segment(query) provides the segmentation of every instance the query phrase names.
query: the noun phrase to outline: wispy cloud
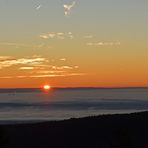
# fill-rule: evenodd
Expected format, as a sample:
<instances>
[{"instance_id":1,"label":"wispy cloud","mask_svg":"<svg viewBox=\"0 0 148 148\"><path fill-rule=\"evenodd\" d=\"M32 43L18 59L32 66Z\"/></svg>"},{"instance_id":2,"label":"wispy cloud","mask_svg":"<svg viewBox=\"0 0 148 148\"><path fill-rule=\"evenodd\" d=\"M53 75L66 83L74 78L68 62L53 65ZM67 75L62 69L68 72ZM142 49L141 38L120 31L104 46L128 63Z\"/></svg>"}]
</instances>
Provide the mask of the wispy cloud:
<instances>
[{"instance_id":1,"label":"wispy cloud","mask_svg":"<svg viewBox=\"0 0 148 148\"><path fill-rule=\"evenodd\" d=\"M48 39L49 37L49 35L43 34L39 36L41 37L39 38Z\"/></svg>"},{"instance_id":2,"label":"wispy cloud","mask_svg":"<svg viewBox=\"0 0 148 148\"><path fill-rule=\"evenodd\" d=\"M59 70L70 69L74 69L74 67L65 65L63 66L52 66L52 69Z\"/></svg>"},{"instance_id":3,"label":"wispy cloud","mask_svg":"<svg viewBox=\"0 0 148 148\"><path fill-rule=\"evenodd\" d=\"M32 48L36 49L41 48L46 45L44 43L36 44L26 44L20 43L6 42L0 42L0 46L9 46L17 48L25 47L26 48Z\"/></svg>"},{"instance_id":4,"label":"wispy cloud","mask_svg":"<svg viewBox=\"0 0 148 148\"><path fill-rule=\"evenodd\" d=\"M41 4L35 7L37 8L34 9L38 10L43 6Z\"/></svg>"},{"instance_id":5,"label":"wispy cloud","mask_svg":"<svg viewBox=\"0 0 148 148\"><path fill-rule=\"evenodd\" d=\"M73 32L68 32L68 37L71 39L75 38L74 37L72 33Z\"/></svg>"},{"instance_id":6,"label":"wispy cloud","mask_svg":"<svg viewBox=\"0 0 148 148\"><path fill-rule=\"evenodd\" d=\"M41 64L45 62L47 60L44 58L39 57L29 58L18 58L18 59L7 56L6 57L2 56L4 57L0 57L0 69L7 67L10 67L16 65L27 65L25 64L30 65L32 65Z\"/></svg>"},{"instance_id":7,"label":"wispy cloud","mask_svg":"<svg viewBox=\"0 0 148 148\"><path fill-rule=\"evenodd\" d=\"M118 46L122 44L119 42L89 42L85 45L92 46Z\"/></svg>"},{"instance_id":8,"label":"wispy cloud","mask_svg":"<svg viewBox=\"0 0 148 148\"><path fill-rule=\"evenodd\" d=\"M79 70L80 72L79 66L66 64L67 63L67 59L65 58L60 58L56 60L54 60L54 66L52 61L44 57L36 55L35 55L31 57L25 57L19 58L8 56L0 56L0 71L2 71L4 72L7 67L7 70L12 69L13 66L13 70L12 73L8 73L8 75L5 74L4 77L1 72L0 74L0 78L10 79L11 78L33 78L52 77L63 77L81 75L85 75L85 73L80 73ZM63 62L58 62L61 61Z\"/></svg>"},{"instance_id":9,"label":"wispy cloud","mask_svg":"<svg viewBox=\"0 0 148 148\"><path fill-rule=\"evenodd\" d=\"M33 67L21 67L18 69L23 70L33 70L35 68Z\"/></svg>"},{"instance_id":10,"label":"wispy cloud","mask_svg":"<svg viewBox=\"0 0 148 148\"><path fill-rule=\"evenodd\" d=\"M63 77L76 76L83 76L87 74L84 73L66 73L62 74L54 74L40 75L34 75L29 77L35 78L39 78L52 77Z\"/></svg>"},{"instance_id":11,"label":"wispy cloud","mask_svg":"<svg viewBox=\"0 0 148 148\"><path fill-rule=\"evenodd\" d=\"M62 59L58 59L61 61L66 61L66 58L60 58Z\"/></svg>"},{"instance_id":12,"label":"wispy cloud","mask_svg":"<svg viewBox=\"0 0 148 148\"><path fill-rule=\"evenodd\" d=\"M19 79L26 78L46 78L59 77L63 77L78 76L84 76L88 74L82 73L66 73L64 74L50 74L36 75L26 76L26 75L12 76L0 76L0 79L4 79L19 78Z\"/></svg>"},{"instance_id":13,"label":"wispy cloud","mask_svg":"<svg viewBox=\"0 0 148 148\"><path fill-rule=\"evenodd\" d=\"M40 70L42 71L38 71L35 73L42 74L54 74L61 73L65 73L67 71L63 71L53 70Z\"/></svg>"},{"instance_id":14,"label":"wispy cloud","mask_svg":"<svg viewBox=\"0 0 148 148\"><path fill-rule=\"evenodd\" d=\"M0 42L0 45L7 46L15 46L17 47L22 46L20 47L24 46L22 47L29 47L33 45L31 45L19 43L6 42Z\"/></svg>"},{"instance_id":15,"label":"wispy cloud","mask_svg":"<svg viewBox=\"0 0 148 148\"><path fill-rule=\"evenodd\" d=\"M62 40L66 38L73 39L74 37L72 33L73 32L66 32L68 33L60 32L48 32L50 33L46 33L39 35L40 38L45 39L58 39Z\"/></svg>"},{"instance_id":16,"label":"wispy cloud","mask_svg":"<svg viewBox=\"0 0 148 148\"><path fill-rule=\"evenodd\" d=\"M65 16L70 15L71 9L75 6L76 2L74 1L70 4L65 4L63 5L64 9L64 14Z\"/></svg>"}]
</instances>

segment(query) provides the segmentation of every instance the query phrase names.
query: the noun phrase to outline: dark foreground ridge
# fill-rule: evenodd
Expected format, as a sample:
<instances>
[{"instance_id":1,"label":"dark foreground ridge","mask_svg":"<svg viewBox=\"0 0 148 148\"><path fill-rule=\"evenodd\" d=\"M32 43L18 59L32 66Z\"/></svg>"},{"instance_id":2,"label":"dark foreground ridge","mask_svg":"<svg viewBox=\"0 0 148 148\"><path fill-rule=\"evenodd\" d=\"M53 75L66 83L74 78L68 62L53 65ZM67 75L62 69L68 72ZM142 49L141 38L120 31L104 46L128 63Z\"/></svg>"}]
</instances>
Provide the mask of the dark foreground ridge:
<instances>
[{"instance_id":1,"label":"dark foreground ridge","mask_svg":"<svg viewBox=\"0 0 148 148\"><path fill-rule=\"evenodd\" d=\"M73 119L62 121L55 121L42 123L30 124L6 125L0 125L0 148L148 148L148 112L142 112L140 113L127 114L115 115L108 115L82 118L78 119Z\"/></svg>"}]
</instances>

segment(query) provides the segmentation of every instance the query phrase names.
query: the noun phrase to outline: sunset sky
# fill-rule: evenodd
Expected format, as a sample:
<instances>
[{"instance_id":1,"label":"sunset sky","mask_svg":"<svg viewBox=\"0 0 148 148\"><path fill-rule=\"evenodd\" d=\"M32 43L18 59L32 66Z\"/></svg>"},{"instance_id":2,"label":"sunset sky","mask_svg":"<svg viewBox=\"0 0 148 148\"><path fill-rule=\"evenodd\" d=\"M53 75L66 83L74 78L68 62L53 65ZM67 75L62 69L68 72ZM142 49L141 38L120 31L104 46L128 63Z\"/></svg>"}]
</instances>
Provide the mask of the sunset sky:
<instances>
[{"instance_id":1,"label":"sunset sky","mask_svg":"<svg viewBox=\"0 0 148 148\"><path fill-rule=\"evenodd\" d=\"M148 0L0 0L0 88L35 87L39 87L45 84L49 84L54 87L78 87L82 86L105 87L148 86Z\"/></svg>"}]
</instances>

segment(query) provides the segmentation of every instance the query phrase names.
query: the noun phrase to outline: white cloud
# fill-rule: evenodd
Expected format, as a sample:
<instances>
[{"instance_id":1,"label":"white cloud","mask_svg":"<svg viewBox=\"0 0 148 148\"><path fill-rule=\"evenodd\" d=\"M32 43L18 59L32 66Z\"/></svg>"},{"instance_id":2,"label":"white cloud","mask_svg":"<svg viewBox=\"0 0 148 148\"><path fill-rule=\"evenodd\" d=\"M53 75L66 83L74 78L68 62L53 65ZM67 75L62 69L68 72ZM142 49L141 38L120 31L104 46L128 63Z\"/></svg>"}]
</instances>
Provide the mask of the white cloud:
<instances>
[{"instance_id":1,"label":"white cloud","mask_svg":"<svg viewBox=\"0 0 148 148\"><path fill-rule=\"evenodd\" d=\"M38 10L42 7L42 5L38 5L38 7L37 5L35 9Z\"/></svg>"},{"instance_id":2,"label":"white cloud","mask_svg":"<svg viewBox=\"0 0 148 148\"><path fill-rule=\"evenodd\" d=\"M71 9L75 6L76 2L74 1L70 4L65 4L63 5L64 9L64 12L65 16L70 15Z\"/></svg>"},{"instance_id":3,"label":"white cloud","mask_svg":"<svg viewBox=\"0 0 148 148\"><path fill-rule=\"evenodd\" d=\"M40 35L39 37L43 39L55 39L53 38L62 40L66 38L73 39L74 37L72 33L73 32L66 32L68 33L60 32L55 33L53 32L48 32L50 33L45 33Z\"/></svg>"},{"instance_id":4,"label":"white cloud","mask_svg":"<svg viewBox=\"0 0 148 148\"><path fill-rule=\"evenodd\" d=\"M50 33L47 35L51 38L53 38L58 34L54 33Z\"/></svg>"},{"instance_id":5,"label":"white cloud","mask_svg":"<svg viewBox=\"0 0 148 148\"><path fill-rule=\"evenodd\" d=\"M101 42L97 42L99 43L93 44L99 46L106 45L106 43Z\"/></svg>"},{"instance_id":6,"label":"white cloud","mask_svg":"<svg viewBox=\"0 0 148 148\"><path fill-rule=\"evenodd\" d=\"M86 45L91 46L118 46L122 44L119 42L89 42L87 43L86 44Z\"/></svg>"},{"instance_id":7,"label":"white cloud","mask_svg":"<svg viewBox=\"0 0 148 148\"><path fill-rule=\"evenodd\" d=\"M18 69L23 70L33 70L35 68L33 67L21 67Z\"/></svg>"},{"instance_id":8,"label":"white cloud","mask_svg":"<svg viewBox=\"0 0 148 148\"><path fill-rule=\"evenodd\" d=\"M63 36L65 34L62 32L57 33L58 36Z\"/></svg>"},{"instance_id":9,"label":"white cloud","mask_svg":"<svg viewBox=\"0 0 148 148\"><path fill-rule=\"evenodd\" d=\"M47 39L50 37L47 35L42 34L41 36L40 34L40 38Z\"/></svg>"}]
</instances>

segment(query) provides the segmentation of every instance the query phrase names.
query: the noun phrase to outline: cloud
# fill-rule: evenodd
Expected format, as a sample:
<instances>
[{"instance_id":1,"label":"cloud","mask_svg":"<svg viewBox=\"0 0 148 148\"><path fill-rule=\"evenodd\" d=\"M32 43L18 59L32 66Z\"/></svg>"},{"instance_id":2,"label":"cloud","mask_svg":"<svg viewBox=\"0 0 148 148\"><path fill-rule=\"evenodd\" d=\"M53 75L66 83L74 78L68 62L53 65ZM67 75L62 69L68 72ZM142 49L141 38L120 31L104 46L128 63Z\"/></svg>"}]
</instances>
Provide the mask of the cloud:
<instances>
[{"instance_id":1,"label":"cloud","mask_svg":"<svg viewBox=\"0 0 148 148\"><path fill-rule=\"evenodd\" d=\"M26 44L20 43L6 42L0 42L0 45L3 46L13 46L17 48L23 47L30 48L38 48L36 49L41 48L46 44L42 43L37 45L33 44ZM42 38L47 38L44 36L42 36Z\"/></svg>"},{"instance_id":2,"label":"cloud","mask_svg":"<svg viewBox=\"0 0 148 148\"><path fill-rule=\"evenodd\" d=\"M52 69L59 70L70 69L74 69L75 67L65 65L63 66L52 66Z\"/></svg>"},{"instance_id":3,"label":"cloud","mask_svg":"<svg viewBox=\"0 0 148 148\"><path fill-rule=\"evenodd\" d=\"M64 9L64 14L65 16L70 15L71 9L75 6L76 2L74 1L70 4L65 4L63 5Z\"/></svg>"},{"instance_id":4,"label":"cloud","mask_svg":"<svg viewBox=\"0 0 148 148\"><path fill-rule=\"evenodd\" d=\"M3 61L12 59L14 57L8 56L0 56L0 61Z\"/></svg>"},{"instance_id":5,"label":"cloud","mask_svg":"<svg viewBox=\"0 0 148 148\"><path fill-rule=\"evenodd\" d=\"M32 47L33 45L24 44L20 43L16 43L6 42L0 42L0 45L13 46L19 46L28 47Z\"/></svg>"},{"instance_id":6,"label":"cloud","mask_svg":"<svg viewBox=\"0 0 148 148\"><path fill-rule=\"evenodd\" d=\"M72 33L73 32L68 32L68 35L70 39L73 39L74 37Z\"/></svg>"},{"instance_id":7,"label":"cloud","mask_svg":"<svg viewBox=\"0 0 148 148\"><path fill-rule=\"evenodd\" d=\"M0 76L0 79L5 79L18 78L22 79L23 78L47 78L58 77L62 77L77 76L83 76L88 74L84 73L67 73L65 74L50 74L36 75L26 76L26 75L12 76Z\"/></svg>"},{"instance_id":8,"label":"cloud","mask_svg":"<svg viewBox=\"0 0 148 148\"><path fill-rule=\"evenodd\" d=\"M64 75L66 76L83 76L88 74L85 73L71 73L69 74Z\"/></svg>"},{"instance_id":9,"label":"cloud","mask_svg":"<svg viewBox=\"0 0 148 148\"><path fill-rule=\"evenodd\" d=\"M34 75L29 77L34 78L41 78L50 77L48 78L53 77L63 77L76 76L82 76L87 74L81 73L68 73L66 74L54 74L40 75Z\"/></svg>"},{"instance_id":10,"label":"cloud","mask_svg":"<svg viewBox=\"0 0 148 148\"><path fill-rule=\"evenodd\" d=\"M76 76L83 76L87 74L83 73L68 73L66 74L55 74L41 75L34 75L30 77L35 78L39 78L52 77L63 77Z\"/></svg>"},{"instance_id":11,"label":"cloud","mask_svg":"<svg viewBox=\"0 0 148 148\"><path fill-rule=\"evenodd\" d=\"M39 38L48 39L49 37L50 36L43 34L39 36L41 37Z\"/></svg>"},{"instance_id":12,"label":"cloud","mask_svg":"<svg viewBox=\"0 0 148 148\"><path fill-rule=\"evenodd\" d=\"M45 62L47 60L44 58L39 57L29 58L18 58L18 59L7 56L2 56L4 57L0 57L0 69L7 67L10 67L16 65L27 65L25 64L30 65L32 65L41 64Z\"/></svg>"},{"instance_id":13,"label":"cloud","mask_svg":"<svg viewBox=\"0 0 148 148\"><path fill-rule=\"evenodd\" d=\"M56 71L52 70L40 70L42 71L38 71L35 73L44 74L50 74L61 73L65 73L67 71L60 71L54 70Z\"/></svg>"},{"instance_id":14,"label":"cloud","mask_svg":"<svg viewBox=\"0 0 148 148\"><path fill-rule=\"evenodd\" d=\"M65 75L59 74L48 74L46 75L34 75L29 77L34 78L39 78L52 77L61 77Z\"/></svg>"},{"instance_id":15,"label":"cloud","mask_svg":"<svg viewBox=\"0 0 148 148\"><path fill-rule=\"evenodd\" d=\"M21 67L18 69L23 70L33 70L35 68L33 67Z\"/></svg>"},{"instance_id":16,"label":"cloud","mask_svg":"<svg viewBox=\"0 0 148 148\"><path fill-rule=\"evenodd\" d=\"M66 58L60 58L62 59L58 59L61 61L66 61Z\"/></svg>"},{"instance_id":17,"label":"cloud","mask_svg":"<svg viewBox=\"0 0 148 148\"><path fill-rule=\"evenodd\" d=\"M51 77L63 77L80 75L84 75L84 73L81 73L77 71L79 67L80 66L73 65L69 65L65 64L66 58L62 58L57 60L56 59L53 66L52 61L44 57L36 55L33 56L29 57L23 57L19 58L8 56L0 56L0 71L10 70L12 72L10 73L6 73L3 77L3 73L0 73L0 78L6 79L15 78L32 78ZM59 60L65 62L60 62L59 64ZM13 71L12 69L13 67Z\"/></svg>"},{"instance_id":18,"label":"cloud","mask_svg":"<svg viewBox=\"0 0 148 148\"><path fill-rule=\"evenodd\" d=\"M35 9L38 10L42 7L42 5L38 5L38 7L37 5Z\"/></svg>"},{"instance_id":19,"label":"cloud","mask_svg":"<svg viewBox=\"0 0 148 148\"><path fill-rule=\"evenodd\" d=\"M51 38L53 38L58 34L54 33L50 33L47 35Z\"/></svg>"},{"instance_id":20,"label":"cloud","mask_svg":"<svg viewBox=\"0 0 148 148\"><path fill-rule=\"evenodd\" d=\"M57 38L58 37L58 33L45 33L47 34L42 34L41 33L40 38L47 39L51 38L52 39L56 37Z\"/></svg>"},{"instance_id":21,"label":"cloud","mask_svg":"<svg viewBox=\"0 0 148 148\"><path fill-rule=\"evenodd\" d=\"M50 33L46 33L39 35L40 38L45 39L58 39L62 40L66 38L73 39L74 37L72 33L73 32L66 32L68 33L60 32L48 32Z\"/></svg>"},{"instance_id":22,"label":"cloud","mask_svg":"<svg viewBox=\"0 0 148 148\"><path fill-rule=\"evenodd\" d=\"M52 62L46 58L41 56L35 55L31 57L26 57L18 58L10 56L0 56L0 70L2 70L5 68L7 68L7 70L13 66L13 71L12 73L8 73L8 75L2 76L0 73L0 77L1 79L20 78L18 79L27 78L34 78L53 77L64 77L80 75L84 75L84 73L80 73L76 71L80 67L78 66L73 66L67 65L60 63L60 67L58 64L59 62L57 61L66 61L66 58L61 58L57 60L56 59L53 66L52 63ZM21 74L23 75L20 75Z\"/></svg>"},{"instance_id":23,"label":"cloud","mask_svg":"<svg viewBox=\"0 0 148 148\"><path fill-rule=\"evenodd\" d=\"M86 44L86 45L91 46L118 46L122 44L119 42L89 42L87 43Z\"/></svg>"}]
</instances>

